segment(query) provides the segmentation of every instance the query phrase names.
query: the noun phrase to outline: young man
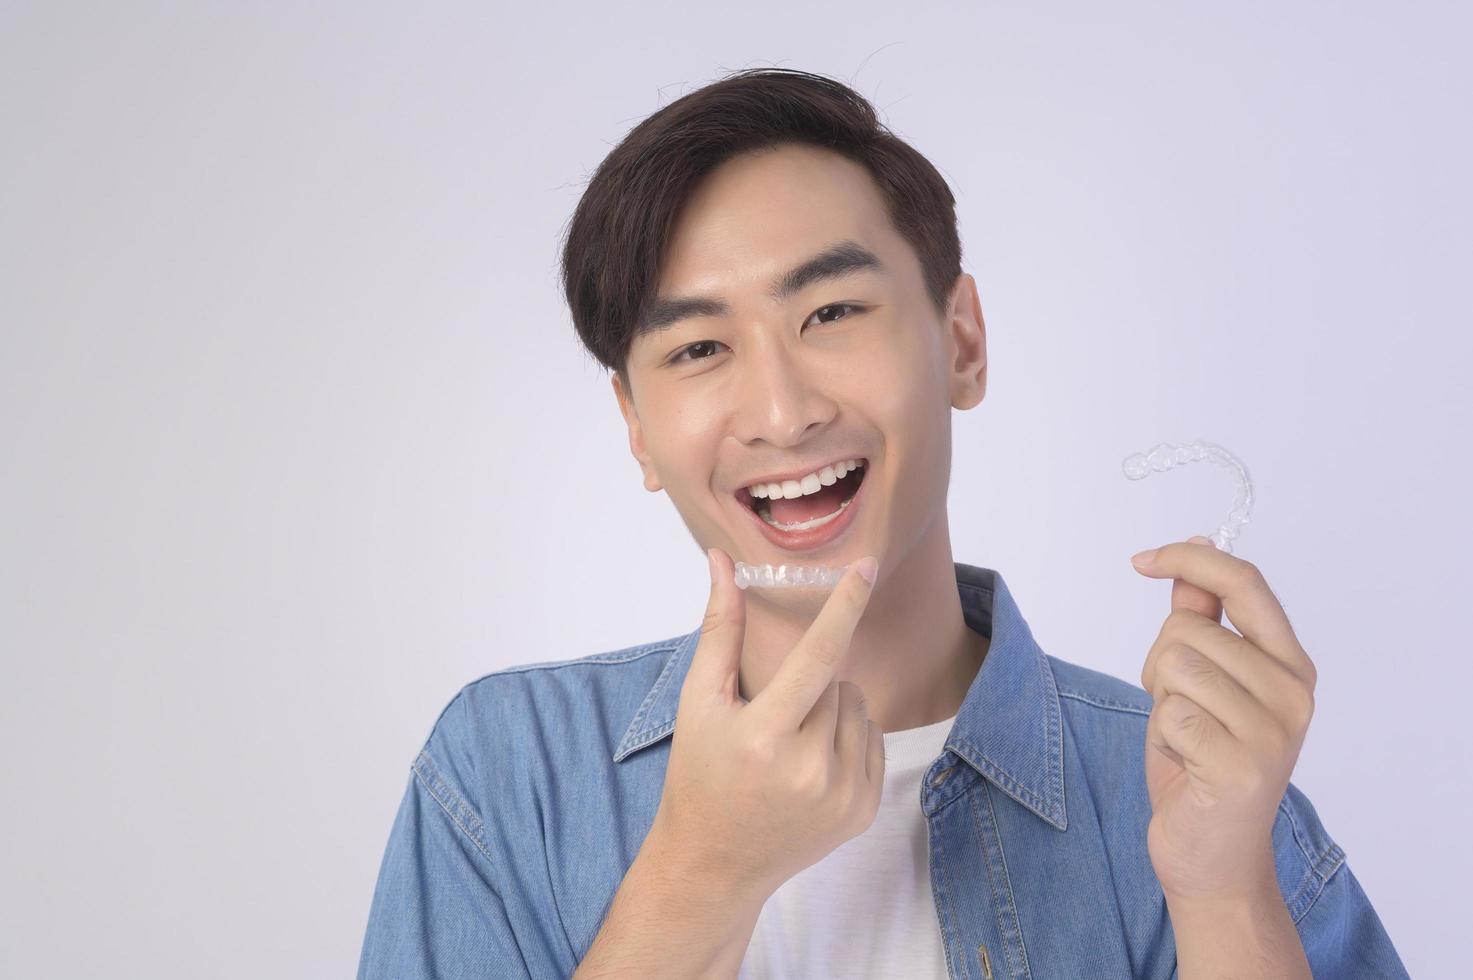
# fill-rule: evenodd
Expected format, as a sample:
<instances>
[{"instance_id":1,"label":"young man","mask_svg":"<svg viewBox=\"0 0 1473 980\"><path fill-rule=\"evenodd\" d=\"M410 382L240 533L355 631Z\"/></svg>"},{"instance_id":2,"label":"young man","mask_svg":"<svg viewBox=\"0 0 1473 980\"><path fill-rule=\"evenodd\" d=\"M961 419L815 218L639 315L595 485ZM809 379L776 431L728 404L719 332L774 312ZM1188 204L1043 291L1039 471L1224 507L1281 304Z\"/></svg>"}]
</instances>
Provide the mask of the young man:
<instances>
[{"instance_id":1,"label":"young man","mask_svg":"<svg viewBox=\"0 0 1473 980\"><path fill-rule=\"evenodd\" d=\"M701 625L684 635L589 657L501 669L466 686L445 708L413 766L374 895L359 977L1223 977L1405 977L1380 920L1309 800L1288 781L1313 708L1314 668L1257 569L1200 539L1166 545L1142 573L1173 581L1172 610L1155 642L1140 637L1143 688L1043 653L999 572L953 561L947 519L952 410L978 406L986 386L986 329L973 276L962 273L952 194L933 166L883 128L860 95L820 75L767 69L740 73L676 101L637 126L600 166L576 211L564 250L566 290L580 338L607 368L647 490L666 492L707 558L712 590ZM833 591L736 588L732 562L851 566Z\"/></svg>"}]
</instances>

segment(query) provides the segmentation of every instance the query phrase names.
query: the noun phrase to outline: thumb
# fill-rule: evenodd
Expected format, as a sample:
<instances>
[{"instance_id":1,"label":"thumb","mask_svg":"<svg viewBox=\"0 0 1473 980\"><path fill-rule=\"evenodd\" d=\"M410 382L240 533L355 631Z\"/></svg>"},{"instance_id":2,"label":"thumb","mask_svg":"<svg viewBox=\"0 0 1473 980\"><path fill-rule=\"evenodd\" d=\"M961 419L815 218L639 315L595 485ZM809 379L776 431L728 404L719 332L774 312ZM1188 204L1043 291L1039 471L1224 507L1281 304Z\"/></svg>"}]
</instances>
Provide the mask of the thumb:
<instances>
[{"instance_id":1,"label":"thumb","mask_svg":"<svg viewBox=\"0 0 1473 980\"><path fill-rule=\"evenodd\" d=\"M702 699L711 697L730 703L737 702L739 693L739 669L745 631L745 595L735 584L733 559L721 549L714 547L707 550L708 566L710 574L710 592L698 642L685 682L685 688L695 684L694 689Z\"/></svg>"},{"instance_id":2,"label":"thumb","mask_svg":"<svg viewBox=\"0 0 1473 980\"><path fill-rule=\"evenodd\" d=\"M1220 623L1223 610L1220 599L1217 595L1182 579L1174 579L1171 596L1171 609L1187 609L1201 614ZM1210 538L1199 535L1188 539L1188 543L1215 547Z\"/></svg>"}]
</instances>

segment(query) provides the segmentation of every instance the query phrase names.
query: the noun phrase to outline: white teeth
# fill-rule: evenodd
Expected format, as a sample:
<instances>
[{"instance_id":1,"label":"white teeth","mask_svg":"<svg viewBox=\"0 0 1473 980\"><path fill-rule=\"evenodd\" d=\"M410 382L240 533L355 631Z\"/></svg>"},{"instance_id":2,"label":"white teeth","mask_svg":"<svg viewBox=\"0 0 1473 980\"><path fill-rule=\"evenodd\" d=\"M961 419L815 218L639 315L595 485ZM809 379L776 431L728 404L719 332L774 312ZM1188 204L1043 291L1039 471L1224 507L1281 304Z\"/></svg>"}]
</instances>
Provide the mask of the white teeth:
<instances>
[{"instance_id":1,"label":"white teeth","mask_svg":"<svg viewBox=\"0 0 1473 980\"><path fill-rule=\"evenodd\" d=\"M852 459L824 467L815 473L808 474L797 480L788 480L777 483L754 484L747 488L752 497L763 499L791 499L818 492L823 487L832 485L848 473L860 467L860 460Z\"/></svg>"}]
</instances>

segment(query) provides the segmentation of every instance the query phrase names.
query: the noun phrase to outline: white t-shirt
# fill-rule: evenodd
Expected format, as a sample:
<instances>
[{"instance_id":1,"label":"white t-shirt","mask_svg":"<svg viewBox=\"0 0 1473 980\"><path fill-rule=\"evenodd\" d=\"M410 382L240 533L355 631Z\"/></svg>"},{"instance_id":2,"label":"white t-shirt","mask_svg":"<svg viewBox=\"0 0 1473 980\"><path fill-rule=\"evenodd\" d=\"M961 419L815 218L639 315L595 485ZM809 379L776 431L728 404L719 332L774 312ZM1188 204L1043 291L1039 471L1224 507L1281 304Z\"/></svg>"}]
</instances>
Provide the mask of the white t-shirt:
<instances>
[{"instance_id":1,"label":"white t-shirt","mask_svg":"<svg viewBox=\"0 0 1473 980\"><path fill-rule=\"evenodd\" d=\"M919 802L923 774L941 754L955 717L924 727L884 734L887 772L877 817L869 828L781 885L762 909L738 974L739 980L797 980L801 978L905 977L909 980L947 980L948 974L929 872L927 823Z\"/></svg>"}]
</instances>

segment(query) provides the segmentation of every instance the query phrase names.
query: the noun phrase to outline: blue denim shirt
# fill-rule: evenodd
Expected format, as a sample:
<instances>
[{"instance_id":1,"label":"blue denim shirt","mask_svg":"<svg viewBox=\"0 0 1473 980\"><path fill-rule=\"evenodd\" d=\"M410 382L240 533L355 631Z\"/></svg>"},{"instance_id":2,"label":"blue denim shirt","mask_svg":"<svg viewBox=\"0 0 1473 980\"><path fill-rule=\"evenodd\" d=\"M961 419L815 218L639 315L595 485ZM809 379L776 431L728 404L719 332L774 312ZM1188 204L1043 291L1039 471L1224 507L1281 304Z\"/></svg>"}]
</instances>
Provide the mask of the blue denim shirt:
<instances>
[{"instance_id":1,"label":"blue denim shirt","mask_svg":"<svg viewBox=\"0 0 1473 980\"><path fill-rule=\"evenodd\" d=\"M382 860L361 955L359 979L569 977L593 943L619 885L642 845L659 803L681 687L701 629L682 636L578 659L505 668L466 685L445 707L415 761ZM949 974L968 978L1176 978L1172 923L1145 844L1151 812L1144 775L1145 728L1153 700L1143 688L1043 653L997 571L956 563L956 576L966 623L992 641L939 756L927 771L918 803L928 822L931 881ZM1310 802L1291 782L1279 806L1272 832L1278 882L1316 978L1407 977L1382 922Z\"/></svg>"}]
</instances>

